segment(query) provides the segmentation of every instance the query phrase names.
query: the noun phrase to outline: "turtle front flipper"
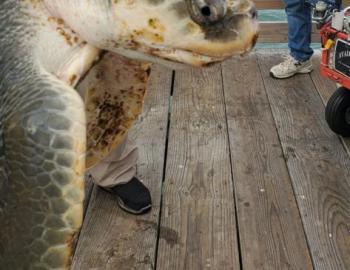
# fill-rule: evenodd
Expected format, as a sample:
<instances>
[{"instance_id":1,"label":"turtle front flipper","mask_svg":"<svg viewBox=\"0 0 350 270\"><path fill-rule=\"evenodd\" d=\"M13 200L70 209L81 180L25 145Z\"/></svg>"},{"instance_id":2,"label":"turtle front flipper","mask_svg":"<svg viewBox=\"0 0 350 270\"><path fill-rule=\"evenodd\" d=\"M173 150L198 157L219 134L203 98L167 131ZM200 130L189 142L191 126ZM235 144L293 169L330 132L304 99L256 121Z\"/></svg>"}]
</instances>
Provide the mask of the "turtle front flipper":
<instances>
[{"instance_id":1,"label":"turtle front flipper","mask_svg":"<svg viewBox=\"0 0 350 270\"><path fill-rule=\"evenodd\" d=\"M82 221L82 204L84 191L83 177L85 166L86 131L84 105L79 95L70 87L39 68L35 70L28 68L21 68L22 73L8 72L8 76L1 82L0 131L0 269L68 269L75 238L80 228Z\"/></svg>"},{"instance_id":2,"label":"turtle front flipper","mask_svg":"<svg viewBox=\"0 0 350 270\"><path fill-rule=\"evenodd\" d=\"M150 73L151 64L136 60L132 60L108 51L101 59L86 75L76 88L85 100L88 138L87 139L87 146L86 167L90 168L102 160L106 158L109 153L118 147L120 143L124 140L129 130L142 112L145 94Z\"/></svg>"}]
</instances>

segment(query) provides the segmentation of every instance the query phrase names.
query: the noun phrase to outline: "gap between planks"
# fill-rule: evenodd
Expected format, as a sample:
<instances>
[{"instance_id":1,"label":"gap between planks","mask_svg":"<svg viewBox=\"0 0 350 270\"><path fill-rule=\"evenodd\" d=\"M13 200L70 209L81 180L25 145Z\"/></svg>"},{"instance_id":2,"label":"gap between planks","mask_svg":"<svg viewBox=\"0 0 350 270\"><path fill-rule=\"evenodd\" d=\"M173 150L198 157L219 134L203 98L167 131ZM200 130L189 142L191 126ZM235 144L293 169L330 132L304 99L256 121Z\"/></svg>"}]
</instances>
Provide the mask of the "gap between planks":
<instances>
[{"instance_id":1,"label":"gap between planks","mask_svg":"<svg viewBox=\"0 0 350 270\"><path fill-rule=\"evenodd\" d=\"M229 158L220 71L220 67L217 65L210 68L201 70L189 70L176 72L170 127L166 173L163 191L163 199L160 236L163 232L166 238L160 238L158 253L157 269L161 270L196 269L240 269L239 261L234 206L232 183Z\"/></svg>"},{"instance_id":2,"label":"gap between planks","mask_svg":"<svg viewBox=\"0 0 350 270\"><path fill-rule=\"evenodd\" d=\"M237 213L242 257L242 266L244 270L267 269L313 269L300 217L290 179L276 128L255 54L252 54L244 58L234 58L223 63L223 77L228 129L230 142Z\"/></svg>"},{"instance_id":3,"label":"gap between planks","mask_svg":"<svg viewBox=\"0 0 350 270\"><path fill-rule=\"evenodd\" d=\"M167 160L169 137L170 124L171 118L172 97L173 95L174 87L175 71L173 71L172 74L171 87L170 94L168 102L168 114L166 132L165 148L164 155L164 159L162 177L162 181L160 199L160 206L158 220L157 236L155 252L154 266L154 270L158 269L157 268L158 254L159 242L161 234L161 220L162 214L163 196L163 192L162 192L165 179Z\"/></svg>"},{"instance_id":4,"label":"gap between planks","mask_svg":"<svg viewBox=\"0 0 350 270\"><path fill-rule=\"evenodd\" d=\"M320 270L338 269L345 270L350 269L350 227L350 201L349 197L350 191L350 159L335 134L331 132L325 122L324 115L324 107L309 75L299 75L287 80L276 80L269 77L269 68L281 60L276 51L260 50L258 54L259 65L263 73L263 78L280 138L295 192L315 269Z\"/></svg>"}]
</instances>

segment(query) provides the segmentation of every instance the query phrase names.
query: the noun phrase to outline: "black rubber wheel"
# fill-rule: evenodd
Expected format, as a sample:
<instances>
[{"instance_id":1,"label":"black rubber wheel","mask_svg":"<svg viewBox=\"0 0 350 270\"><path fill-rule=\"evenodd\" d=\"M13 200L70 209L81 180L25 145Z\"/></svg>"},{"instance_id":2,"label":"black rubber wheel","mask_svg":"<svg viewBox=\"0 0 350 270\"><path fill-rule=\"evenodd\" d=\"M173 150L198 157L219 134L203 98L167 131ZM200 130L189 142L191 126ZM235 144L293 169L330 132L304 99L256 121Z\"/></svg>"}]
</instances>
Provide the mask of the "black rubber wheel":
<instances>
[{"instance_id":1,"label":"black rubber wheel","mask_svg":"<svg viewBox=\"0 0 350 270\"><path fill-rule=\"evenodd\" d=\"M331 97L327 103L325 111L325 117L328 124L331 130L336 133L345 137L350 137L350 91L343 87L339 87L334 93Z\"/></svg>"}]
</instances>

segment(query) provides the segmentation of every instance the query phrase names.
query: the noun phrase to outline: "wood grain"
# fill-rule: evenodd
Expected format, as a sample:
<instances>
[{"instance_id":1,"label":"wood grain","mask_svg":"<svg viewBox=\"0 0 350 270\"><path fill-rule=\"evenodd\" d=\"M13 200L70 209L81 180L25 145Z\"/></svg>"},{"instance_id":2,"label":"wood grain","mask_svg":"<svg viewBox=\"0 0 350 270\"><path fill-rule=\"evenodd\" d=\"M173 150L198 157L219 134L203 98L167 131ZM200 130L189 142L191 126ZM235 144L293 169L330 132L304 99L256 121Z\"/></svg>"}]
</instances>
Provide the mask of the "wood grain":
<instances>
[{"instance_id":1,"label":"wood grain","mask_svg":"<svg viewBox=\"0 0 350 270\"><path fill-rule=\"evenodd\" d=\"M238 245L236 235L235 210L233 196L232 176L230 170L229 151L226 129L220 66L216 65L208 69L198 70L187 70L176 73L169 138L166 174L164 185L160 235L158 253L157 270L211 269L216 270L239 269Z\"/></svg>"},{"instance_id":2,"label":"wood grain","mask_svg":"<svg viewBox=\"0 0 350 270\"><path fill-rule=\"evenodd\" d=\"M257 9L284 9L284 4L282 0L256 0L252 1L256 4Z\"/></svg>"},{"instance_id":3,"label":"wood grain","mask_svg":"<svg viewBox=\"0 0 350 270\"><path fill-rule=\"evenodd\" d=\"M287 43L288 41L288 23L283 21L277 22L270 21L270 22L266 21L264 22L260 22L260 26L258 42L263 43ZM311 34L311 38L312 42L320 42L320 36L319 31L316 27L314 23L313 26Z\"/></svg>"},{"instance_id":4,"label":"wood grain","mask_svg":"<svg viewBox=\"0 0 350 270\"><path fill-rule=\"evenodd\" d=\"M318 92L319 93L323 103L326 104L326 103L330 97L334 92L336 88L336 85L333 81L323 77L320 73L320 72L321 50L316 50L314 53L313 57L311 59L314 69L314 71L310 74L316 88Z\"/></svg>"},{"instance_id":5,"label":"wood grain","mask_svg":"<svg viewBox=\"0 0 350 270\"><path fill-rule=\"evenodd\" d=\"M244 270L297 269L313 269L300 217L283 154L258 65L255 54L242 59L232 59L223 63L223 76L228 126L231 149L231 158L232 162L240 240Z\"/></svg>"},{"instance_id":6,"label":"wood grain","mask_svg":"<svg viewBox=\"0 0 350 270\"><path fill-rule=\"evenodd\" d=\"M159 208L166 135L168 108L168 97L170 92L172 72L157 66L152 71L151 80L145 103L145 110L138 123L132 131L131 136L136 138L139 148L138 175L151 190L153 205L152 213L142 216L134 216L121 211L117 205L116 198L97 187L94 188L73 261L72 269L111 269L126 270L153 269L156 248Z\"/></svg>"},{"instance_id":7,"label":"wood grain","mask_svg":"<svg viewBox=\"0 0 350 270\"><path fill-rule=\"evenodd\" d=\"M83 203L84 213L83 215L85 216L90 200L94 184L93 183L89 175L87 174L86 174L84 179L85 181L85 188L84 186L85 194L84 201Z\"/></svg>"},{"instance_id":8,"label":"wood grain","mask_svg":"<svg viewBox=\"0 0 350 270\"><path fill-rule=\"evenodd\" d=\"M269 68L281 60L275 52L271 53L260 51L258 57L266 89L283 149L284 154L292 181L315 269L320 270L339 269L346 270L350 269L350 161L337 136L328 129L324 119L324 107L311 80L309 75L300 75L287 80L280 80L272 79L269 75Z\"/></svg>"}]
</instances>

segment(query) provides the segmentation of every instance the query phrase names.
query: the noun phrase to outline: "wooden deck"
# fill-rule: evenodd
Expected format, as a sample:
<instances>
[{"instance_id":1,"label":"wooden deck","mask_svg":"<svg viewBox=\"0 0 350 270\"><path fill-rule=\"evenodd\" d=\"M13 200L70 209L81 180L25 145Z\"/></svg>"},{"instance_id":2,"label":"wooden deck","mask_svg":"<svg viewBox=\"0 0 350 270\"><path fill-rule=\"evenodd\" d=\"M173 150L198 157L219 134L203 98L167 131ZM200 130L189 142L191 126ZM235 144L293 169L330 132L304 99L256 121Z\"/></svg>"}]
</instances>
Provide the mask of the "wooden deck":
<instances>
[{"instance_id":1,"label":"wooden deck","mask_svg":"<svg viewBox=\"0 0 350 270\"><path fill-rule=\"evenodd\" d=\"M140 158L138 164L138 174L151 189L154 207L151 213L143 216L129 215L119 209L114 199L96 186L89 192L91 185L87 187L89 199L85 220L74 256L72 269L146 270L151 269L164 270L205 269L220 270L230 269L257 270L311 269L320 270L350 269L350 163L349 152L350 140L343 140L330 131L324 119L324 104L335 89L335 84L321 77L316 69L311 75L300 75L287 80L274 80L269 77L269 68L280 60L280 51L259 50L244 58L236 58L208 69L171 72L161 67L154 67L144 113L132 133L140 146ZM314 57L315 66L319 65L319 59Z\"/></svg>"}]
</instances>

